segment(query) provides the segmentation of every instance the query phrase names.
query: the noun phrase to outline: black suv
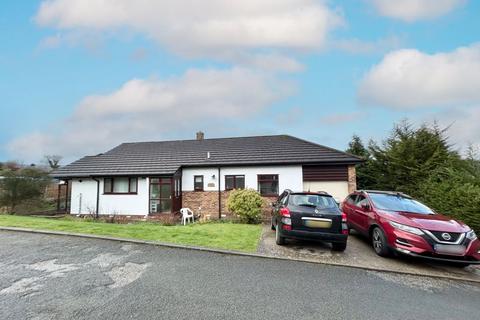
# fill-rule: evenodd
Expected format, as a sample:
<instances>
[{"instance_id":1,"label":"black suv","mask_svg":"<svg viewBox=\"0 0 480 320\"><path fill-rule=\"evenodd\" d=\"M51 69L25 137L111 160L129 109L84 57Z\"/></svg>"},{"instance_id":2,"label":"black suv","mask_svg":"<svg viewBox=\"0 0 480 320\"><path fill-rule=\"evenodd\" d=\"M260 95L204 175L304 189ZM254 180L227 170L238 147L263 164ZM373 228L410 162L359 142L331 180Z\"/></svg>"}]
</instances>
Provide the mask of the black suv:
<instances>
[{"instance_id":1,"label":"black suv","mask_svg":"<svg viewBox=\"0 0 480 320\"><path fill-rule=\"evenodd\" d=\"M302 240L314 240L330 242L334 251L344 251L347 245L348 231L346 216L340 209L332 196L323 192L293 192L290 190L285 190L279 197L277 201L272 204L273 208L272 213L272 230L276 230L276 242L279 246L285 244L285 239L290 238Z\"/></svg>"}]
</instances>

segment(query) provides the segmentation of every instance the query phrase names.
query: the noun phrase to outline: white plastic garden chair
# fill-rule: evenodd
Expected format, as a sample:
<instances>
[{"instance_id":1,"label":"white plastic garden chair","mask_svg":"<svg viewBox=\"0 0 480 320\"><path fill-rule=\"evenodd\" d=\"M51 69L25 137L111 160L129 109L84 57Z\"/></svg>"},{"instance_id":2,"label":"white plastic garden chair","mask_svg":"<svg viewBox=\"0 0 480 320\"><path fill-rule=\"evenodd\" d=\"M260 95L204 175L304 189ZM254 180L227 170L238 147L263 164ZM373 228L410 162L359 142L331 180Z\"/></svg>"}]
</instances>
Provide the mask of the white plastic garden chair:
<instances>
[{"instance_id":1,"label":"white plastic garden chair","mask_svg":"<svg viewBox=\"0 0 480 320\"><path fill-rule=\"evenodd\" d=\"M187 221L191 219L192 224L194 221L194 214L192 210L188 208L183 208L179 210L182 216L182 224L185 225L186 225Z\"/></svg>"}]
</instances>

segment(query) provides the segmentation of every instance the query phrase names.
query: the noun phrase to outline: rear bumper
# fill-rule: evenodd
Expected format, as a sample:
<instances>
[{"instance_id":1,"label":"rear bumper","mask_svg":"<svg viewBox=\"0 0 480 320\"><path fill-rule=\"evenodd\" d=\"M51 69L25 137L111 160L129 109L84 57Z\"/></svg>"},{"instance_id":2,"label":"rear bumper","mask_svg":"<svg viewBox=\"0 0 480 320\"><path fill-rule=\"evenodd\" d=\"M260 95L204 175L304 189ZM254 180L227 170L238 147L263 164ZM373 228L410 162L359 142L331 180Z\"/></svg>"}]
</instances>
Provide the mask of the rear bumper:
<instances>
[{"instance_id":1,"label":"rear bumper","mask_svg":"<svg viewBox=\"0 0 480 320\"><path fill-rule=\"evenodd\" d=\"M298 230L285 230L281 229L280 232L281 236L288 238L296 239L301 240L308 240L321 241L339 243L343 243L347 241L348 235L341 234L335 233L331 233L317 232Z\"/></svg>"}]
</instances>

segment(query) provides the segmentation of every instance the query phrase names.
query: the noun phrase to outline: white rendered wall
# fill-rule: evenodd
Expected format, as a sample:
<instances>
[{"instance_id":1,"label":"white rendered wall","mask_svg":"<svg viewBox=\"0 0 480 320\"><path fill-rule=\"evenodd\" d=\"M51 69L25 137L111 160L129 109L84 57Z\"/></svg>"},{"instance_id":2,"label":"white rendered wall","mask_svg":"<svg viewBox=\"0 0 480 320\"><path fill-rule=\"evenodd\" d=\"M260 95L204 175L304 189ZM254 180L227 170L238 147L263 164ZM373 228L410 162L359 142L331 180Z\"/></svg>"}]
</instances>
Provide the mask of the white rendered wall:
<instances>
[{"instance_id":1,"label":"white rendered wall","mask_svg":"<svg viewBox=\"0 0 480 320\"><path fill-rule=\"evenodd\" d=\"M75 179L71 181L71 195L70 214L86 214L95 213L96 207L96 202L97 184L94 180L90 179Z\"/></svg>"},{"instance_id":2,"label":"white rendered wall","mask_svg":"<svg viewBox=\"0 0 480 320\"><path fill-rule=\"evenodd\" d=\"M348 189L348 182L344 181L327 181L315 182L305 181L303 184L303 190L306 191L316 192L321 191L325 191L331 195L339 202L343 201L349 194Z\"/></svg>"},{"instance_id":3,"label":"white rendered wall","mask_svg":"<svg viewBox=\"0 0 480 320\"><path fill-rule=\"evenodd\" d=\"M279 193L282 193L286 189L290 189L296 191L303 190L302 166L262 166L256 167L250 166L248 167L225 167L221 169L220 187L222 191L225 190L225 175L245 175L245 187L257 190L258 186L257 176L260 174L279 174ZM218 168L185 168L182 173L182 191L194 191L194 185L193 180L195 175L204 175L204 191L218 191ZM215 174L215 178L211 177ZM207 186L210 182L211 186Z\"/></svg>"},{"instance_id":4,"label":"white rendered wall","mask_svg":"<svg viewBox=\"0 0 480 320\"><path fill-rule=\"evenodd\" d=\"M137 194L103 194L104 186L103 188L104 179L99 177L100 183L99 214L114 215L148 215L149 211L149 183L148 178L138 178ZM95 212L96 204L97 182L91 179L82 179L82 183L76 178L72 183L71 214L87 214ZM80 193L82 198L81 211L80 208Z\"/></svg>"},{"instance_id":5,"label":"white rendered wall","mask_svg":"<svg viewBox=\"0 0 480 320\"><path fill-rule=\"evenodd\" d=\"M204 191L218 191L218 168L189 168L182 170L182 191L194 191L194 175L204 175ZM211 177L215 174L215 178ZM211 186L208 185L211 184Z\"/></svg>"}]
</instances>

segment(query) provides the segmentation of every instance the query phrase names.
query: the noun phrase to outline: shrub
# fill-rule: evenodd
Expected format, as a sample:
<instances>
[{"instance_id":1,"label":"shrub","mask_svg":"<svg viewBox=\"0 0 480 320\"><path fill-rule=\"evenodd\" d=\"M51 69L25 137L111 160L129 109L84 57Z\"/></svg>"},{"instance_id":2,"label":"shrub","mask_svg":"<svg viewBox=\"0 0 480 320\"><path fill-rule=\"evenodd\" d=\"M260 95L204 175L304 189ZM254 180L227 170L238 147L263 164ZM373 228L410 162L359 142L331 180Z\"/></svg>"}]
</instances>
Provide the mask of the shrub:
<instances>
[{"instance_id":1,"label":"shrub","mask_svg":"<svg viewBox=\"0 0 480 320\"><path fill-rule=\"evenodd\" d=\"M0 206L6 206L10 212L15 213L18 205L27 200L38 199L42 196L44 190L49 181L47 173L35 168L24 168L24 169L13 171L7 171L2 173L3 177L0 181Z\"/></svg>"},{"instance_id":2,"label":"shrub","mask_svg":"<svg viewBox=\"0 0 480 320\"><path fill-rule=\"evenodd\" d=\"M480 234L480 184L477 178L473 179L464 173L454 169L455 170L436 170L431 177L419 185L419 199L437 211L453 218L461 220Z\"/></svg>"},{"instance_id":3,"label":"shrub","mask_svg":"<svg viewBox=\"0 0 480 320\"><path fill-rule=\"evenodd\" d=\"M243 190L235 190L231 192L227 201L227 206L228 210L237 215L242 222L252 224L259 223L261 219L261 216L263 200L259 193L252 189L245 189Z\"/></svg>"}]
</instances>

